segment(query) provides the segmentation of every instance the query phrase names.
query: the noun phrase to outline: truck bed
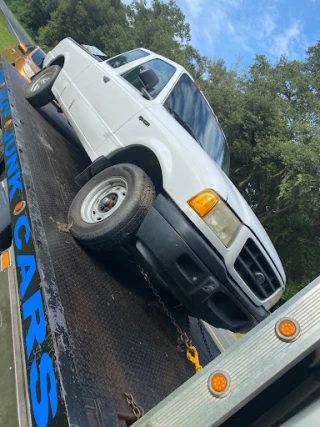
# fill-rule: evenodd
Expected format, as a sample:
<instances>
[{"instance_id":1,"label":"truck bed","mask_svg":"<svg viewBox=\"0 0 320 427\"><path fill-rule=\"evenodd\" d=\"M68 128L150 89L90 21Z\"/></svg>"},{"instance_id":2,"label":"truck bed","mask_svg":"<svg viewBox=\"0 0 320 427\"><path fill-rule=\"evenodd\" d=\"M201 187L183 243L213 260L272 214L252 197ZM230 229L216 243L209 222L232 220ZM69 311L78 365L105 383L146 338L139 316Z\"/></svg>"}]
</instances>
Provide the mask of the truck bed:
<instances>
[{"instance_id":1,"label":"truck bed","mask_svg":"<svg viewBox=\"0 0 320 427\"><path fill-rule=\"evenodd\" d=\"M36 111L24 98L24 89L26 82L2 57L2 63L14 125L28 207L32 222L34 242L43 294L55 349L61 385L64 392L69 422L84 425L119 425L119 414L129 421L134 419L123 393L131 393L135 400L147 412L193 375L194 368L182 353L177 352L177 333L151 293L135 265L125 254L104 253L98 256L87 251L76 242L66 228L68 208L79 188L73 179L89 164L89 159L63 116L58 114L53 104ZM190 318L192 341L199 351L201 364L205 365L220 353L209 334L204 330L211 355L205 345L197 320ZM183 330L187 329L187 318L179 308L171 307L171 311Z\"/></svg>"}]
</instances>

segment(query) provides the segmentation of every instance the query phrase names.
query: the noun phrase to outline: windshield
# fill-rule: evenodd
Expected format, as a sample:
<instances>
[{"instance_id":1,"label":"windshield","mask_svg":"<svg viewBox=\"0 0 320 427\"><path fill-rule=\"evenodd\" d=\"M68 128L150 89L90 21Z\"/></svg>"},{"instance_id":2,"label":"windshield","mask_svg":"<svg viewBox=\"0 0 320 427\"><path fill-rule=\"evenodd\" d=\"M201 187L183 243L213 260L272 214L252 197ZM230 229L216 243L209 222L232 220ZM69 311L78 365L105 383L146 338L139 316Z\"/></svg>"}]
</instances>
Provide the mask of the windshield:
<instances>
[{"instance_id":1,"label":"windshield","mask_svg":"<svg viewBox=\"0 0 320 427\"><path fill-rule=\"evenodd\" d=\"M190 133L194 138L203 148L212 159L217 163L226 174L229 174L230 160L230 155L228 146L224 135L215 116L204 97L192 80L187 74L183 74L175 87L167 99L164 105L169 111L177 114L172 117L179 117L179 122L183 121L186 129L188 127L191 131Z\"/></svg>"}]
</instances>

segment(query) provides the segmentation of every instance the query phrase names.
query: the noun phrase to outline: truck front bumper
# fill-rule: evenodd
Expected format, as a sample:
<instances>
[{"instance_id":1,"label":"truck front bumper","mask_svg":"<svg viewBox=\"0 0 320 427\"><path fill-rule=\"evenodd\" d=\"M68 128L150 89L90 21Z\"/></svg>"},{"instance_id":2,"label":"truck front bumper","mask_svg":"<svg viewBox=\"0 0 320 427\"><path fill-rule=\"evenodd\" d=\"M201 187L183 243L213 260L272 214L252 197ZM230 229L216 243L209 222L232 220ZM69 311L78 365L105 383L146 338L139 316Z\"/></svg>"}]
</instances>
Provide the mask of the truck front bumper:
<instances>
[{"instance_id":1,"label":"truck front bumper","mask_svg":"<svg viewBox=\"0 0 320 427\"><path fill-rule=\"evenodd\" d=\"M236 332L246 332L267 317L268 313L263 307L255 305L228 274L223 259L177 208L160 194L156 200L154 206L148 213L137 234L138 239L136 246L144 265L155 278L170 288L172 292L190 311L192 315L201 318L214 326L227 329Z\"/></svg>"}]
</instances>

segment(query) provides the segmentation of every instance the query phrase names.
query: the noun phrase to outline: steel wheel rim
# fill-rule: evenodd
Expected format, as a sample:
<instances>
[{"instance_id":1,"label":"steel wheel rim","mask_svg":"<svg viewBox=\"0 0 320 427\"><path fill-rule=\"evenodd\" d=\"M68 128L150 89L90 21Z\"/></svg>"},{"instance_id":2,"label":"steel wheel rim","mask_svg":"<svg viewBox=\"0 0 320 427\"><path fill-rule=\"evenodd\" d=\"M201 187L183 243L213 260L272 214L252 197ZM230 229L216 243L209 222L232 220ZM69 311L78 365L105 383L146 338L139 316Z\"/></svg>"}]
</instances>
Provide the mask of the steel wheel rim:
<instances>
[{"instance_id":1,"label":"steel wheel rim","mask_svg":"<svg viewBox=\"0 0 320 427\"><path fill-rule=\"evenodd\" d=\"M34 92L36 91L46 83L49 81L52 75L52 72L48 73L46 73L40 78L35 82L34 83L31 88L31 91Z\"/></svg>"},{"instance_id":2,"label":"steel wheel rim","mask_svg":"<svg viewBox=\"0 0 320 427\"><path fill-rule=\"evenodd\" d=\"M127 181L123 178L119 177L114 177L105 180L96 185L87 195L81 205L81 219L87 223L93 224L101 222L115 213L123 203L127 195L128 189Z\"/></svg>"}]
</instances>

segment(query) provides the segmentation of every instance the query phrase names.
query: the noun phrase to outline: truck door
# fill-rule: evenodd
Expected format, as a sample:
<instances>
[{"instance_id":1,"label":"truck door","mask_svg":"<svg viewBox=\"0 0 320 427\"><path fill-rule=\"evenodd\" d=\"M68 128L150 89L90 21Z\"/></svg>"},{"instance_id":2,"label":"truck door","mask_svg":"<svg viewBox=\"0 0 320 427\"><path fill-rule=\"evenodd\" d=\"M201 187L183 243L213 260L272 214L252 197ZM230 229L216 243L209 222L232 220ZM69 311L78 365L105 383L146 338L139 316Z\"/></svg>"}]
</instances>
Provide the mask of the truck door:
<instances>
[{"instance_id":1,"label":"truck door","mask_svg":"<svg viewBox=\"0 0 320 427\"><path fill-rule=\"evenodd\" d=\"M102 62L93 64L85 70L77 77L73 83L77 91L77 96L70 104L69 111L82 133L88 141L93 151L94 151L103 144L106 144L105 154L115 149L116 139L111 136L126 122L144 108L143 102L144 98L137 93L125 82L119 84L119 78L108 64Z\"/></svg>"}]
</instances>

